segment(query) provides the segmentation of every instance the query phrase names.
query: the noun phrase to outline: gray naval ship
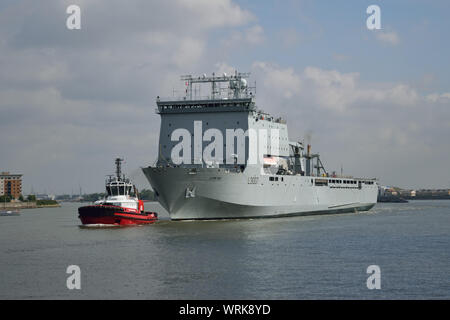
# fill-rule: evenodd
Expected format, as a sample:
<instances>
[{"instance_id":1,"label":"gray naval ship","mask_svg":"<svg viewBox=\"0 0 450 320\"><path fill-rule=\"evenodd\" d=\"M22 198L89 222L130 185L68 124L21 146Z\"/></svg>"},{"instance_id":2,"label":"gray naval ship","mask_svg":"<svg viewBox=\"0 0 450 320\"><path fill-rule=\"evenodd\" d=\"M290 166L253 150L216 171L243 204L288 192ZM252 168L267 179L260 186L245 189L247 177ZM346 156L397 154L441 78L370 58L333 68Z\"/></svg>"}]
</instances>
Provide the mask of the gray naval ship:
<instances>
[{"instance_id":1,"label":"gray naval ship","mask_svg":"<svg viewBox=\"0 0 450 320\"><path fill-rule=\"evenodd\" d=\"M155 164L142 169L152 187L159 202L169 213L172 220L256 218L338 213L364 211L373 207L377 200L378 187L375 179L356 178L326 172L318 154L311 153L311 145L289 140L286 121L272 116L257 108L254 100L256 88L248 85L249 73L229 74L194 77L189 75L180 77L185 86L182 98L157 98L157 112L161 117L158 159ZM205 92L205 87L210 90L208 96L201 96L201 91Z\"/></svg>"}]
</instances>

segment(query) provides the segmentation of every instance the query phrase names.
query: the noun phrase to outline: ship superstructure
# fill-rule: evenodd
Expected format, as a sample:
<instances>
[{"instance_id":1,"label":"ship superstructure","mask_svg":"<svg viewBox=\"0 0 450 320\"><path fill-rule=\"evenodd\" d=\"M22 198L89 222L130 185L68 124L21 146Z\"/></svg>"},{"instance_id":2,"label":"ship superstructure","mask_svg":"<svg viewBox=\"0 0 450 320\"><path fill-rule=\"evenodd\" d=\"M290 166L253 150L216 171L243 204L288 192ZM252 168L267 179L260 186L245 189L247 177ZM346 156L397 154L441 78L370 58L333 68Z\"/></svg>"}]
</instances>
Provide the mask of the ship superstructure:
<instances>
[{"instance_id":1,"label":"ship superstructure","mask_svg":"<svg viewBox=\"0 0 450 320\"><path fill-rule=\"evenodd\" d=\"M326 171L318 154L312 154L310 145L304 147L303 143L290 141L286 121L259 110L255 102L255 87L250 87L248 81L249 73L237 73L233 75L207 76L194 77L189 75L181 78L186 85L185 96L178 98L157 98L157 112L161 117L158 159L155 165L142 169L162 206L168 211L172 219L220 219L266 217L345 212L370 209L377 201L377 183L375 179L362 179L331 174ZM199 94L205 85L210 87L210 94L204 97Z\"/></svg>"}]
</instances>

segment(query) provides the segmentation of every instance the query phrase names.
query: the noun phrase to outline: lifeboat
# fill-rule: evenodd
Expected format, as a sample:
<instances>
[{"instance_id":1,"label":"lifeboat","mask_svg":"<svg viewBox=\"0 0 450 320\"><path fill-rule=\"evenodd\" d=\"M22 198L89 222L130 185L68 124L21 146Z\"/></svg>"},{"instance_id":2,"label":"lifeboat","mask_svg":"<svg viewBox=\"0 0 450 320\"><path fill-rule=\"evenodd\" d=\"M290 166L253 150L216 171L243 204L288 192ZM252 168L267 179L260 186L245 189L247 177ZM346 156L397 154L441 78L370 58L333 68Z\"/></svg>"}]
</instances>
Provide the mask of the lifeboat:
<instances>
[{"instance_id":1,"label":"lifeboat","mask_svg":"<svg viewBox=\"0 0 450 320\"><path fill-rule=\"evenodd\" d=\"M102 225L125 226L151 224L157 220L158 216L156 212L146 212L144 209L144 201L139 199L138 189L125 176L121 174L121 163L123 159L118 158L115 160L116 166L116 176L109 176L106 182L106 198L97 201L92 205L85 206L78 208L79 218L83 225Z\"/></svg>"}]
</instances>

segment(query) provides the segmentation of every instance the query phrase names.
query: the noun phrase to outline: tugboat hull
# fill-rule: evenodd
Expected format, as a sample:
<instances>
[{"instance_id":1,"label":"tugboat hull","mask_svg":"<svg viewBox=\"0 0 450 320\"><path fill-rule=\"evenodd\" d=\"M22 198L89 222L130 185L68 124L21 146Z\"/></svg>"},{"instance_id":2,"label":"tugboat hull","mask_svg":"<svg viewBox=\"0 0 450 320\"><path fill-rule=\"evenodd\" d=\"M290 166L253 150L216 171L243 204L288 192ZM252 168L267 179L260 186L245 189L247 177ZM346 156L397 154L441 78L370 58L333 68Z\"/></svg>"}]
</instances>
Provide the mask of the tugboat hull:
<instances>
[{"instance_id":1,"label":"tugboat hull","mask_svg":"<svg viewBox=\"0 0 450 320\"><path fill-rule=\"evenodd\" d=\"M90 206L85 206L78 209L80 219L83 225L94 224L116 225L119 226L153 224L157 219L157 214L154 212L145 212L139 213L122 207L107 205L92 205Z\"/></svg>"}]
</instances>

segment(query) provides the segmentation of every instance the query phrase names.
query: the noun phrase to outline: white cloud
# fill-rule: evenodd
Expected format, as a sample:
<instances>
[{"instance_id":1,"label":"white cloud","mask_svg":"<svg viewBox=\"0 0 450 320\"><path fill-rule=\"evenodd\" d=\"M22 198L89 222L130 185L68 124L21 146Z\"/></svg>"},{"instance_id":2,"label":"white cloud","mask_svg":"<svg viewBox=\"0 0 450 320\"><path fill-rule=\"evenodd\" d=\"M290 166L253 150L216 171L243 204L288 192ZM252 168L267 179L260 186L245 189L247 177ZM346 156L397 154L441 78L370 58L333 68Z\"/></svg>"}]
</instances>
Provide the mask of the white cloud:
<instances>
[{"instance_id":1,"label":"white cloud","mask_svg":"<svg viewBox=\"0 0 450 320\"><path fill-rule=\"evenodd\" d=\"M376 38L380 41L391 45L395 45L399 44L400 40L398 34L394 31L387 31L377 30L376 33Z\"/></svg>"},{"instance_id":2,"label":"white cloud","mask_svg":"<svg viewBox=\"0 0 450 320\"><path fill-rule=\"evenodd\" d=\"M263 42L264 42L264 34L263 29L260 25L256 25L249 28L245 31L245 41L249 42L251 44L259 44Z\"/></svg>"},{"instance_id":3,"label":"white cloud","mask_svg":"<svg viewBox=\"0 0 450 320\"><path fill-rule=\"evenodd\" d=\"M314 94L315 98L320 104L326 108L341 111L343 111L349 107L357 99L356 82L359 75L358 73L354 73L342 74L334 70L328 71L313 67L307 67L304 72L304 77L306 81L308 81L310 93Z\"/></svg>"},{"instance_id":4,"label":"white cloud","mask_svg":"<svg viewBox=\"0 0 450 320\"><path fill-rule=\"evenodd\" d=\"M220 75L225 73L228 75L233 75L237 69L236 68L231 66L224 62L220 62L215 64L216 72L216 74Z\"/></svg>"},{"instance_id":5,"label":"white cloud","mask_svg":"<svg viewBox=\"0 0 450 320\"><path fill-rule=\"evenodd\" d=\"M203 56L205 45L204 41L194 38L183 38L178 44L178 48L174 53L172 61L180 68L189 68L193 64L194 64Z\"/></svg>"},{"instance_id":6,"label":"white cloud","mask_svg":"<svg viewBox=\"0 0 450 320\"><path fill-rule=\"evenodd\" d=\"M262 44L265 40L264 32L263 28L259 25L255 25L250 27L243 30L236 30L226 39L222 40L222 44L227 48L232 48L245 46L252 45L257 45Z\"/></svg>"},{"instance_id":7,"label":"white cloud","mask_svg":"<svg viewBox=\"0 0 450 320\"><path fill-rule=\"evenodd\" d=\"M217 0L213 1L207 0L180 0L176 1L181 5L181 10L189 19L182 21L187 27L191 21L195 21L196 25L201 28L221 27L228 26L237 26L242 25L254 20L254 16L250 12L243 10L236 4L229 0Z\"/></svg>"},{"instance_id":8,"label":"white cloud","mask_svg":"<svg viewBox=\"0 0 450 320\"><path fill-rule=\"evenodd\" d=\"M417 92L412 88L407 85L403 84L398 84L392 88L386 91L385 100L389 101L398 105L404 106L408 106L415 105L419 100L419 96Z\"/></svg>"},{"instance_id":9,"label":"white cloud","mask_svg":"<svg viewBox=\"0 0 450 320\"><path fill-rule=\"evenodd\" d=\"M378 84L375 86L363 87L359 80L359 73L344 73L334 70L326 70L315 67L306 67L303 72L297 73L291 68L281 68L275 65L264 62L256 62L252 66L259 75L265 87L273 93L279 94L281 98L302 98L312 102L318 107L341 113L353 108L375 103L387 103L402 106L409 106L414 105L419 101L419 97L416 91L412 88L405 84Z\"/></svg>"},{"instance_id":10,"label":"white cloud","mask_svg":"<svg viewBox=\"0 0 450 320\"><path fill-rule=\"evenodd\" d=\"M433 93L426 96L426 98L427 100L435 103L437 102L450 103L450 92L446 92L448 93L443 93L441 94L437 93Z\"/></svg>"},{"instance_id":11,"label":"white cloud","mask_svg":"<svg viewBox=\"0 0 450 320\"><path fill-rule=\"evenodd\" d=\"M282 69L275 65L264 62L254 62L251 68L258 72L262 72L261 79L265 88L280 95L284 98L290 98L296 95L300 91L301 87L301 80L299 76L295 74L294 69L290 68Z\"/></svg>"}]
</instances>

